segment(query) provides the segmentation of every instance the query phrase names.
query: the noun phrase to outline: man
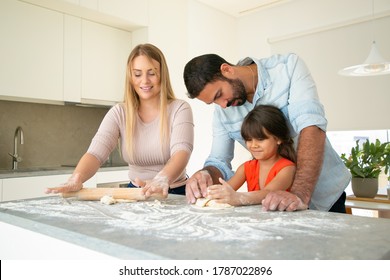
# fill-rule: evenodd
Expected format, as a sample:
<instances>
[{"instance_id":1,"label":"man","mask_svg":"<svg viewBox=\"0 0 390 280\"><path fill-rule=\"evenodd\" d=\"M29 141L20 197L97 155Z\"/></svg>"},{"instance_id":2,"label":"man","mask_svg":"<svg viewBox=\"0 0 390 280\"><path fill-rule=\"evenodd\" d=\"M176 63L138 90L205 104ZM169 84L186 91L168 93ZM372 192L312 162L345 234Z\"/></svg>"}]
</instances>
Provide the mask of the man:
<instances>
[{"instance_id":1,"label":"man","mask_svg":"<svg viewBox=\"0 0 390 280\"><path fill-rule=\"evenodd\" d=\"M186 188L187 199L192 204L198 198L207 196L207 186L214 184L219 184L219 177L228 180L232 175L231 161L234 156L234 142L237 141L245 147L245 143L240 134L241 123L248 112L260 104L269 104L278 107L284 114L289 122L291 133L297 146L297 170L290 192L279 191L269 193L262 202L263 210L269 210L290 211L310 209L345 213L345 189L349 183L351 176L338 155L333 149L326 135L326 128L327 122L322 104L320 103L315 84L304 62L296 54L276 55L263 59L247 58L243 59L236 65L231 64L216 54L208 54L196 57L187 63L184 70L184 80L190 98L196 98L208 104L216 103L213 121L213 139L211 152L204 165L203 169L198 171L187 181Z\"/></svg>"}]
</instances>

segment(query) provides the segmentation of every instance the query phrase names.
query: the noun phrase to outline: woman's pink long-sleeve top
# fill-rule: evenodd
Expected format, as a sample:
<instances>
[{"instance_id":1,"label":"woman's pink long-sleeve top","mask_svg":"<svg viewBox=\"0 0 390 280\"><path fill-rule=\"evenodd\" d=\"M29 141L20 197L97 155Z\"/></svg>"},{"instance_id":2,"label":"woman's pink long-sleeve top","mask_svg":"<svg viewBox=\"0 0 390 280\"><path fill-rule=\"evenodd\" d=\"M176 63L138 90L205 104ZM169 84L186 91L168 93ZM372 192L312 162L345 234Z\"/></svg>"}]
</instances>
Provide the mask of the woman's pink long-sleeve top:
<instances>
[{"instance_id":1,"label":"woman's pink long-sleeve top","mask_svg":"<svg viewBox=\"0 0 390 280\"><path fill-rule=\"evenodd\" d=\"M144 180L150 180L161 170L175 152L183 150L191 154L193 149L194 131L193 115L190 105L185 101L177 99L168 104L168 118L170 126L170 140L162 147L160 139L160 129L159 125L160 117L158 117L150 123L144 123L138 116L136 122L136 131L133 136L134 150L134 159L130 160L127 153L125 139L126 136L124 104L117 104L108 111L90 145L87 152L93 155L102 163L106 161L111 153L117 145L119 140L122 156L129 166L129 180L133 182L137 178ZM186 179L186 170L184 169L181 174L170 186L174 187L185 184Z\"/></svg>"}]
</instances>

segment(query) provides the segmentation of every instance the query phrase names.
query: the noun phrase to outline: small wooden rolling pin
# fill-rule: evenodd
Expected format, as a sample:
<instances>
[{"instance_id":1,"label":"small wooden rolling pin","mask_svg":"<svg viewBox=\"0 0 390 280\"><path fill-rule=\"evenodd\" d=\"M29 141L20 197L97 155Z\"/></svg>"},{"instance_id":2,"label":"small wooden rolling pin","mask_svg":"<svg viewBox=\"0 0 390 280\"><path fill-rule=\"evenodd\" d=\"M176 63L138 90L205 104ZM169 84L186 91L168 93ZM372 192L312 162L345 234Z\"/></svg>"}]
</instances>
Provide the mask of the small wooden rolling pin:
<instances>
[{"instance_id":1,"label":"small wooden rolling pin","mask_svg":"<svg viewBox=\"0 0 390 280\"><path fill-rule=\"evenodd\" d=\"M78 191L72 192L62 193L62 197L66 198L75 197L79 200L100 200L104 196L110 196L115 199L138 200L136 201L142 200L146 200L145 196L142 192L142 188L84 188ZM161 193L153 193L150 198L157 199L162 199L164 198Z\"/></svg>"}]
</instances>

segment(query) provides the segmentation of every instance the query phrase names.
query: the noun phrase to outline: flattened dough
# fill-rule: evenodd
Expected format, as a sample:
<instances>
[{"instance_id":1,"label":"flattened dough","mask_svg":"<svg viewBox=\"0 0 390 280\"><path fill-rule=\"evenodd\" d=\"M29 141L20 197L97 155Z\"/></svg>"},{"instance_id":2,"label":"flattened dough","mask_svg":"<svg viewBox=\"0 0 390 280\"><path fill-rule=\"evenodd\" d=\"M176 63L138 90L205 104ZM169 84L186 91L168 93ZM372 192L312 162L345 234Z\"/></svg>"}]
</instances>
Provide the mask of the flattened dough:
<instances>
[{"instance_id":1,"label":"flattened dough","mask_svg":"<svg viewBox=\"0 0 390 280\"><path fill-rule=\"evenodd\" d=\"M203 207L214 208L218 209L229 208L235 207L231 205L226 203L219 203L214 200L207 198L198 198L195 204L196 206Z\"/></svg>"},{"instance_id":2,"label":"flattened dough","mask_svg":"<svg viewBox=\"0 0 390 280\"><path fill-rule=\"evenodd\" d=\"M136 202L138 200L124 199L116 199L111 196L105 195L100 200L101 203L109 205L117 203Z\"/></svg>"},{"instance_id":3,"label":"flattened dough","mask_svg":"<svg viewBox=\"0 0 390 280\"><path fill-rule=\"evenodd\" d=\"M235 207L231 205L226 203L219 203L214 200L210 200L207 204L206 207L213 208L230 208Z\"/></svg>"},{"instance_id":4,"label":"flattened dough","mask_svg":"<svg viewBox=\"0 0 390 280\"><path fill-rule=\"evenodd\" d=\"M212 199L204 198L198 198L195 203L196 206L202 207L206 207L207 203Z\"/></svg>"}]
</instances>

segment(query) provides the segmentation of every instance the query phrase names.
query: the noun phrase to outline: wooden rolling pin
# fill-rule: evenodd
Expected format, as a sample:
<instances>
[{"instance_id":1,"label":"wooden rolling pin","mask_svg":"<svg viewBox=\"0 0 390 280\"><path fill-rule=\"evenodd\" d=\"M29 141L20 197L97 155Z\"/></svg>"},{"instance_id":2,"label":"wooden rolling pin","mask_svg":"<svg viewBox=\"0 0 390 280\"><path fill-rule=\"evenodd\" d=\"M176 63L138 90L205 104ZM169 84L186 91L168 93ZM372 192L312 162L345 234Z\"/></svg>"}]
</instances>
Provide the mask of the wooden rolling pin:
<instances>
[{"instance_id":1,"label":"wooden rolling pin","mask_svg":"<svg viewBox=\"0 0 390 280\"><path fill-rule=\"evenodd\" d=\"M142 188L84 188L79 191L73 192L62 193L62 197L66 198L75 197L79 200L100 200L104 196L110 196L115 199L138 200L136 201L142 200L146 200L145 196L142 192ZM161 193L153 193L150 198L157 199L162 199L164 198Z\"/></svg>"}]
</instances>

